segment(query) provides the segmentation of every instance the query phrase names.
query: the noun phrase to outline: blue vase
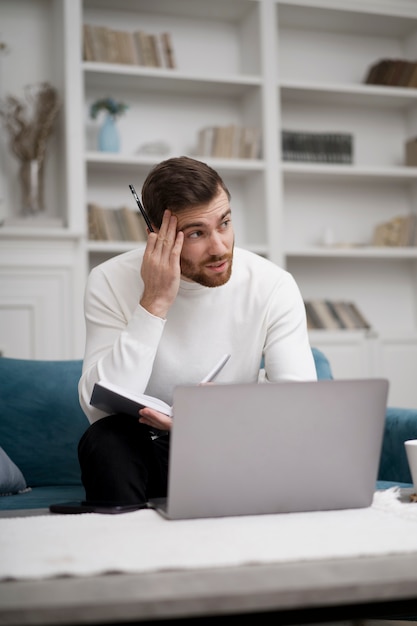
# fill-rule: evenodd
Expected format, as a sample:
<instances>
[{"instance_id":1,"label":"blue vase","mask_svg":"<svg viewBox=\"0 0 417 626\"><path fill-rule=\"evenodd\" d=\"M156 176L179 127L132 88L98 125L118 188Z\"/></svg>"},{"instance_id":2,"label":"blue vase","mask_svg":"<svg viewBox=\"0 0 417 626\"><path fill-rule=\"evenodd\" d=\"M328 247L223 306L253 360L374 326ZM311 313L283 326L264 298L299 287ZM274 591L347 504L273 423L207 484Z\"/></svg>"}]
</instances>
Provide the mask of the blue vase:
<instances>
[{"instance_id":1,"label":"blue vase","mask_svg":"<svg viewBox=\"0 0 417 626\"><path fill-rule=\"evenodd\" d=\"M118 130L115 119L112 115L107 115L104 120L99 132L98 143L100 151L109 152L118 152L120 148L120 139Z\"/></svg>"}]
</instances>

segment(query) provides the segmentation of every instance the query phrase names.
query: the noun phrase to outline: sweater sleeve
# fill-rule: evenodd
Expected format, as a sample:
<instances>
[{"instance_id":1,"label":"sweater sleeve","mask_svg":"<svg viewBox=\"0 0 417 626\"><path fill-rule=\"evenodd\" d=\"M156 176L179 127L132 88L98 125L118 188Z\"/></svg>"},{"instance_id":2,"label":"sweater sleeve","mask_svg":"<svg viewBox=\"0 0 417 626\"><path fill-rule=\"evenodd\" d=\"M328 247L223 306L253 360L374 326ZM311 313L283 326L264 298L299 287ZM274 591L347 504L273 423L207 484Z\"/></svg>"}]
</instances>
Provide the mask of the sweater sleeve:
<instances>
[{"instance_id":1,"label":"sweater sleeve","mask_svg":"<svg viewBox=\"0 0 417 626\"><path fill-rule=\"evenodd\" d=\"M278 285L272 294L267 318L268 322L268 327L264 349L265 372L267 381L273 382L283 380L297 381L306 380L318 380L308 335L305 308L302 296L297 284L291 274L285 272L282 277L282 282Z\"/></svg>"},{"instance_id":2,"label":"sweater sleeve","mask_svg":"<svg viewBox=\"0 0 417 626\"><path fill-rule=\"evenodd\" d=\"M94 384L101 378L140 393L145 392L151 373L156 353L165 323L163 319L153 316L138 304L139 294L124 293L123 285L118 285L117 292L100 267L90 273L85 294L86 346L82 374L79 384L79 397L81 405L91 424L107 414L92 407L89 403Z\"/></svg>"}]
</instances>

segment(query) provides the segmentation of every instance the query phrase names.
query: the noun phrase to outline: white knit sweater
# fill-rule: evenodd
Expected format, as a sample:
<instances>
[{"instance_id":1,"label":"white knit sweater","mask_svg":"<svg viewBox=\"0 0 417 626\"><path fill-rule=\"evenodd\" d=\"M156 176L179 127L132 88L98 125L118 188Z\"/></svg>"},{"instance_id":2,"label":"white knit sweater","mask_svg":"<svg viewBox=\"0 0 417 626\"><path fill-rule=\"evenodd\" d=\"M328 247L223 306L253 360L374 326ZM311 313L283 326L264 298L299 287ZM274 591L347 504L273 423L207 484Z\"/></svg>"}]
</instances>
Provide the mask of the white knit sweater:
<instances>
[{"instance_id":1,"label":"white knit sweater","mask_svg":"<svg viewBox=\"0 0 417 626\"><path fill-rule=\"evenodd\" d=\"M261 358L264 354L266 379L270 381L291 380L316 380L316 372L307 334L305 310L300 292L292 276L286 271L264 258L242 249L235 248L231 279L223 286L210 288L182 280L177 298L170 309L166 320L153 316L139 305L143 284L140 273L143 250L139 249L115 257L93 269L88 280L85 297L85 309L87 337L82 377L79 384L80 402L91 424L107 414L89 405L94 382L105 379L135 392L155 396L172 405L173 388L180 384L197 384L225 353L231 353L231 358L217 378L218 382L257 382Z\"/></svg>"}]
</instances>

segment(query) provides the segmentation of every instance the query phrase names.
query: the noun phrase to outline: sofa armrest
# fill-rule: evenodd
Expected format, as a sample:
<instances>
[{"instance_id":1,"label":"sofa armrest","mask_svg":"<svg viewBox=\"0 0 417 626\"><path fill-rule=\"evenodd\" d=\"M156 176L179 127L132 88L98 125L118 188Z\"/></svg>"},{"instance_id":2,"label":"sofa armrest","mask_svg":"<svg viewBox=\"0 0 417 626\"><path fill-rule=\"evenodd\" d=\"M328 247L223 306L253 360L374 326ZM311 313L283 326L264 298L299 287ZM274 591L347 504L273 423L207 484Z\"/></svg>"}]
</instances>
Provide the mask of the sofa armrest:
<instances>
[{"instance_id":1,"label":"sofa armrest","mask_svg":"<svg viewBox=\"0 0 417 626\"><path fill-rule=\"evenodd\" d=\"M412 483L412 481L405 450L404 442L409 439L417 439L417 409L411 409L388 407L386 413L386 418L381 457L378 475L378 481L387 481L405 483Z\"/></svg>"}]
</instances>

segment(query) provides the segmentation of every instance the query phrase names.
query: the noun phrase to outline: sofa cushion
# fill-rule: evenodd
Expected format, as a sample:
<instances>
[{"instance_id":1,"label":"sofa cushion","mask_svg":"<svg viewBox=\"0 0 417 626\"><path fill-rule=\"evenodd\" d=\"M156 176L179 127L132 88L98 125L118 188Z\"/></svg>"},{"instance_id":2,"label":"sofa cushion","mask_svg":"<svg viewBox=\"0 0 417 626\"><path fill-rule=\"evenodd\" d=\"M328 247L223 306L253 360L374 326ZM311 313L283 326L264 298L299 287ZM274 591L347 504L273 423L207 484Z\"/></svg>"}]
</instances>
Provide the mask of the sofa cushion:
<instances>
[{"instance_id":1,"label":"sofa cushion","mask_svg":"<svg viewBox=\"0 0 417 626\"><path fill-rule=\"evenodd\" d=\"M63 485L59 486L44 486L35 488L18 494L8 496L0 497L0 511L30 509L47 509L52 503L63 503L69 501L79 501L85 499L85 489L80 485L72 485L66 486Z\"/></svg>"},{"instance_id":2,"label":"sofa cushion","mask_svg":"<svg viewBox=\"0 0 417 626\"><path fill-rule=\"evenodd\" d=\"M88 425L88 421L79 404L78 397L78 382L81 374L82 360L46 361L6 358L0 360L0 442L5 451L21 471L29 487L52 485L81 485L80 472L77 454L78 441Z\"/></svg>"},{"instance_id":3,"label":"sofa cushion","mask_svg":"<svg viewBox=\"0 0 417 626\"><path fill-rule=\"evenodd\" d=\"M327 379L333 379L333 375L331 369L330 362L322 351L317 348L312 347L312 352L315 364L318 380Z\"/></svg>"},{"instance_id":4,"label":"sofa cushion","mask_svg":"<svg viewBox=\"0 0 417 626\"><path fill-rule=\"evenodd\" d=\"M27 487L25 479L20 470L0 446L0 496L15 494L24 491Z\"/></svg>"},{"instance_id":5,"label":"sofa cushion","mask_svg":"<svg viewBox=\"0 0 417 626\"><path fill-rule=\"evenodd\" d=\"M411 409L392 407L388 407L386 413L386 419L384 437L382 449L380 465L378 475L378 480L383 481L394 481L398 483L408 483L412 484L412 480L405 449L404 442L409 439L417 439L417 410Z\"/></svg>"}]
</instances>

